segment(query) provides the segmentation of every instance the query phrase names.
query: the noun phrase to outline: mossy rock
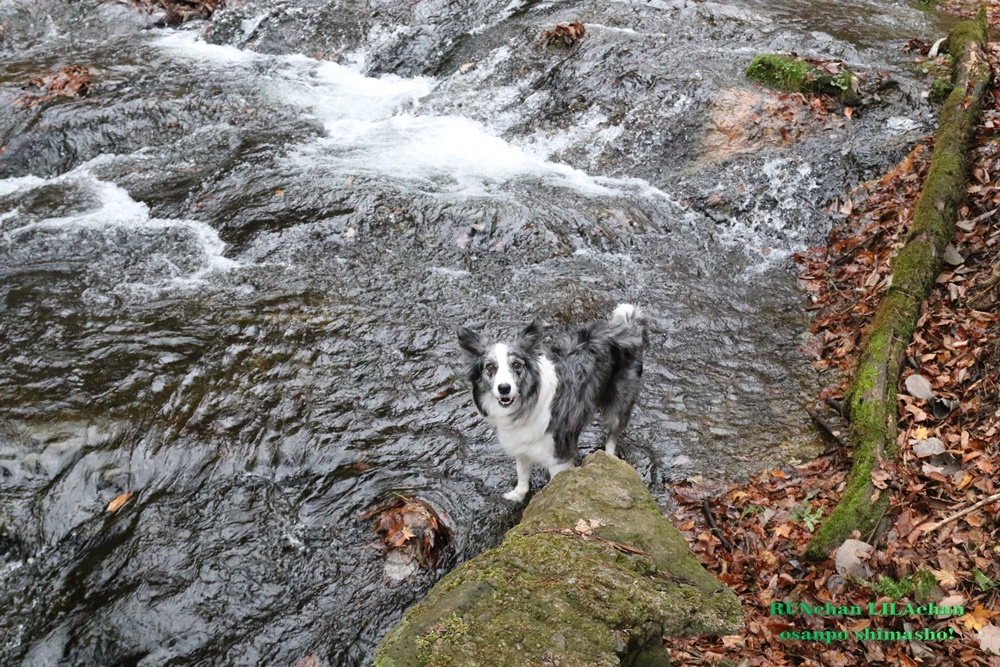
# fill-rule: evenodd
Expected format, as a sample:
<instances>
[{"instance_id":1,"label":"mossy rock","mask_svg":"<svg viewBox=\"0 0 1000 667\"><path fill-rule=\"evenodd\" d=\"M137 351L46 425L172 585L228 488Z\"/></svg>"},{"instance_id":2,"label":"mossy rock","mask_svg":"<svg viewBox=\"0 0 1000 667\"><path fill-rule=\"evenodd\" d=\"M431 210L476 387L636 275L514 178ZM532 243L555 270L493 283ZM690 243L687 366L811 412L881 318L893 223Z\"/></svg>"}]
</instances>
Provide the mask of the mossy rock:
<instances>
[{"instance_id":1,"label":"mossy rock","mask_svg":"<svg viewBox=\"0 0 1000 667\"><path fill-rule=\"evenodd\" d=\"M746 70L747 77L764 85L781 90L809 94L828 94L848 105L854 105L860 102L855 75L846 68L836 74L831 74L804 59L789 55L777 54L760 54L753 59Z\"/></svg>"},{"instance_id":2,"label":"mossy rock","mask_svg":"<svg viewBox=\"0 0 1000 667\"><path fill-rule=\"evenodd\" d=\"M743 614L736 596L701 566L681 535L665 518L636 472L627 464L600 451L588 456L582 466L559 474L536 495L526 509L521 523L508 532L502 545L465 563L443 578L420 603L411 609L380 644L374 663L376 667L505 667L535 663L591 667L666 663L659 649L663 635L732 634L743 628ZM576 529L582 519L588 529Z\"/></svg>"}]
</instances>

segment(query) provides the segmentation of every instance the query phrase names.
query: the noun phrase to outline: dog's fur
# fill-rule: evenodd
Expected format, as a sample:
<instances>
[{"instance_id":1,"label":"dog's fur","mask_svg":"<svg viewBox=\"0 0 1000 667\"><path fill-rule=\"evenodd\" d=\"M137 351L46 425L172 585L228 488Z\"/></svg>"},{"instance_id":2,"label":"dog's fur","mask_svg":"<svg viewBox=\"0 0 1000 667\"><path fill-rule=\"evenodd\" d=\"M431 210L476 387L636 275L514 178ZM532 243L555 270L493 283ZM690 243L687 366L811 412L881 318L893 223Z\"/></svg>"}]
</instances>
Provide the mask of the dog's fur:
<instances>
[{"instance_id":1,"label":"dog's fur","mask_svg":"<svg viewBox=\"0 0 1000 667\"><path fill-rule=\"evenodd\" d=\"M608 433L605 448L612 456L628 422L639 391L646 336L645 321L638 307L628 304L617 306L609 321L592 323L558 340L546 350L542 347L543 325L536 319L512 340L488 343L477 333L465 327L458 329L458 340L469 361L468 374L477 411L495 428L501 447L516 460L518 484L503 497L516 502L522 501L528 492L532 465L545 466L552 476L575 465L579 434L598 412Z\"/></svg>"}]
</instances>

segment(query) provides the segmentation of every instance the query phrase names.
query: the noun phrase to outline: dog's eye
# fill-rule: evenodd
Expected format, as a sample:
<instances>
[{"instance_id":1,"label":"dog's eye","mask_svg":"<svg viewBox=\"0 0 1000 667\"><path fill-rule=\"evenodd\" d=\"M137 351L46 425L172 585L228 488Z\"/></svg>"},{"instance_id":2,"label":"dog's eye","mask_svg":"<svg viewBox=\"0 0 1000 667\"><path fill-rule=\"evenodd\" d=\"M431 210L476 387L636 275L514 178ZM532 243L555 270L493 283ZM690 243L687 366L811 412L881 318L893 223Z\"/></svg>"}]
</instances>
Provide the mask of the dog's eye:
<instances>
[{"instance_id":1,"label":"dog's eye","mask_svg":"<svg viewBox=\"0 0 1000 667\"><path fill-rule=\"evenodd\" d=\"M516 372L520 372L523 368L523 364L520 362L515 361L511 365L512 369Z\"/></svg>"},{"instance_id":2,"label":"dog's eye","mask_svg":"<svg viewBox=\"0 0 1000 667\"><path fill-rule=\"evenodd\" d=\"M491 363L487 363L484 367L487 372L492 374L496 372L497 368L495 364Z\"/></svg>"}]
</instances>

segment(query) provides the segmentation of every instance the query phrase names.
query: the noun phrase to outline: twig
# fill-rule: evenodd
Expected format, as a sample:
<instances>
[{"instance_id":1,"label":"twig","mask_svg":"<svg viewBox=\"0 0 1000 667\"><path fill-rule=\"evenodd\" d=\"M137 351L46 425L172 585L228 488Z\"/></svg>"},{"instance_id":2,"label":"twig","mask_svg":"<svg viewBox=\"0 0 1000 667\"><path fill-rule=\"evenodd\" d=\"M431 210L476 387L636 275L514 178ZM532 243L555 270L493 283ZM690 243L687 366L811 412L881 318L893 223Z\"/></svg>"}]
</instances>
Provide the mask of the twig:
<instances>
[{"instance_id":1,"label":"twig","mask_svg":"<svg viewBox=\"0 0 1000 667\"><path fill-rule=\"evenodd\" d=\"M969 507L954 514L940 521L925 529L925 532L931 532L951 522L961 518L984 506L1000 500L1000 492L982 500Z\"/></svg>"},{"instance_id":2,"label":"twig","mask_svg":"<svg viewBox=\"0 0 1000 667\"><path fill-rule=\"evenodd\" d=\"M843 411L843 403L838 400L828 396L824 399L824 403L833 409L842 416L844 416Z\"/></svg>"},{"instance_id":3,"label":"twig","mask_svg":"<svg viewBox=\"0 0 1000 667\"><path fill-rule=\"evenodd\" d=\"M841 255L830 263L830 267L838 266L854 256L861 250L871 245L880 238L878 234L873 234L865 240Z\"/></svg>"},{"instance_id":4,"label":"twig","mask_svg":"<svg viewBox=\"0 0 1000 667\"><path fill-rule=\"evenodd\" d=\"M553 529L537 529L533 531L528 531L522 532L522 535L529 535L533 533L560 534L568 536L574 536L586 539L593 539L608 545L624 553L640 555L653 558L653 555L640 549L606 539L593 533L582 533L569 528L565 529Z\"/></svg>"},{"instance_id":5,"label":"twig","mask_svg":"<svg viewBox=\"0 0 1000 667\"><path fill-rule=\"evenodd\" d=\"M889 508L886 506L882 511L879 517L871 531L867 535L865 541L870 544L875 544L872 541L882 522Z\"/></svg>"},{"instance_id":6,"label":"twig","mask_svg":"<svg viewBox=\"0 0 1000 667\"><path fill-rule=\"evenodd\" d=\"M733 550L733 546L721 532L710 509L707 499L702 501L701 508L707 522L713 533L720 541L722 545L727 551L732 552Z\"/></svg>"}]
</instances>

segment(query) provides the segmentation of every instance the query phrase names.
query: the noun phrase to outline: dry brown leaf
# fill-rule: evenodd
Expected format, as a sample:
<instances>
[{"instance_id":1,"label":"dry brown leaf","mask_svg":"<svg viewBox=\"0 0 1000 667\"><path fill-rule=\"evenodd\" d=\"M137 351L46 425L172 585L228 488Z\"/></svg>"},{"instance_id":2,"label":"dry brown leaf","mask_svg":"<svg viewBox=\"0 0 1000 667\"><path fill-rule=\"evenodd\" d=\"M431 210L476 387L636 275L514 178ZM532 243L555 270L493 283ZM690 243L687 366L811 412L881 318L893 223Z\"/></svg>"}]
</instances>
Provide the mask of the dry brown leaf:
<instances>
[{"instance_id":1,"label":"dry brown leaf","mask_svg":"<svg viewBox=\"0 0 1000 667\"><path fill-rule=\"evenodd\" d=\"M133 492L127 492L122 494L121 494L108 503L106 508L106 512L116 512L130 500L134 494Z\"/></svg>"}]
</instances>

